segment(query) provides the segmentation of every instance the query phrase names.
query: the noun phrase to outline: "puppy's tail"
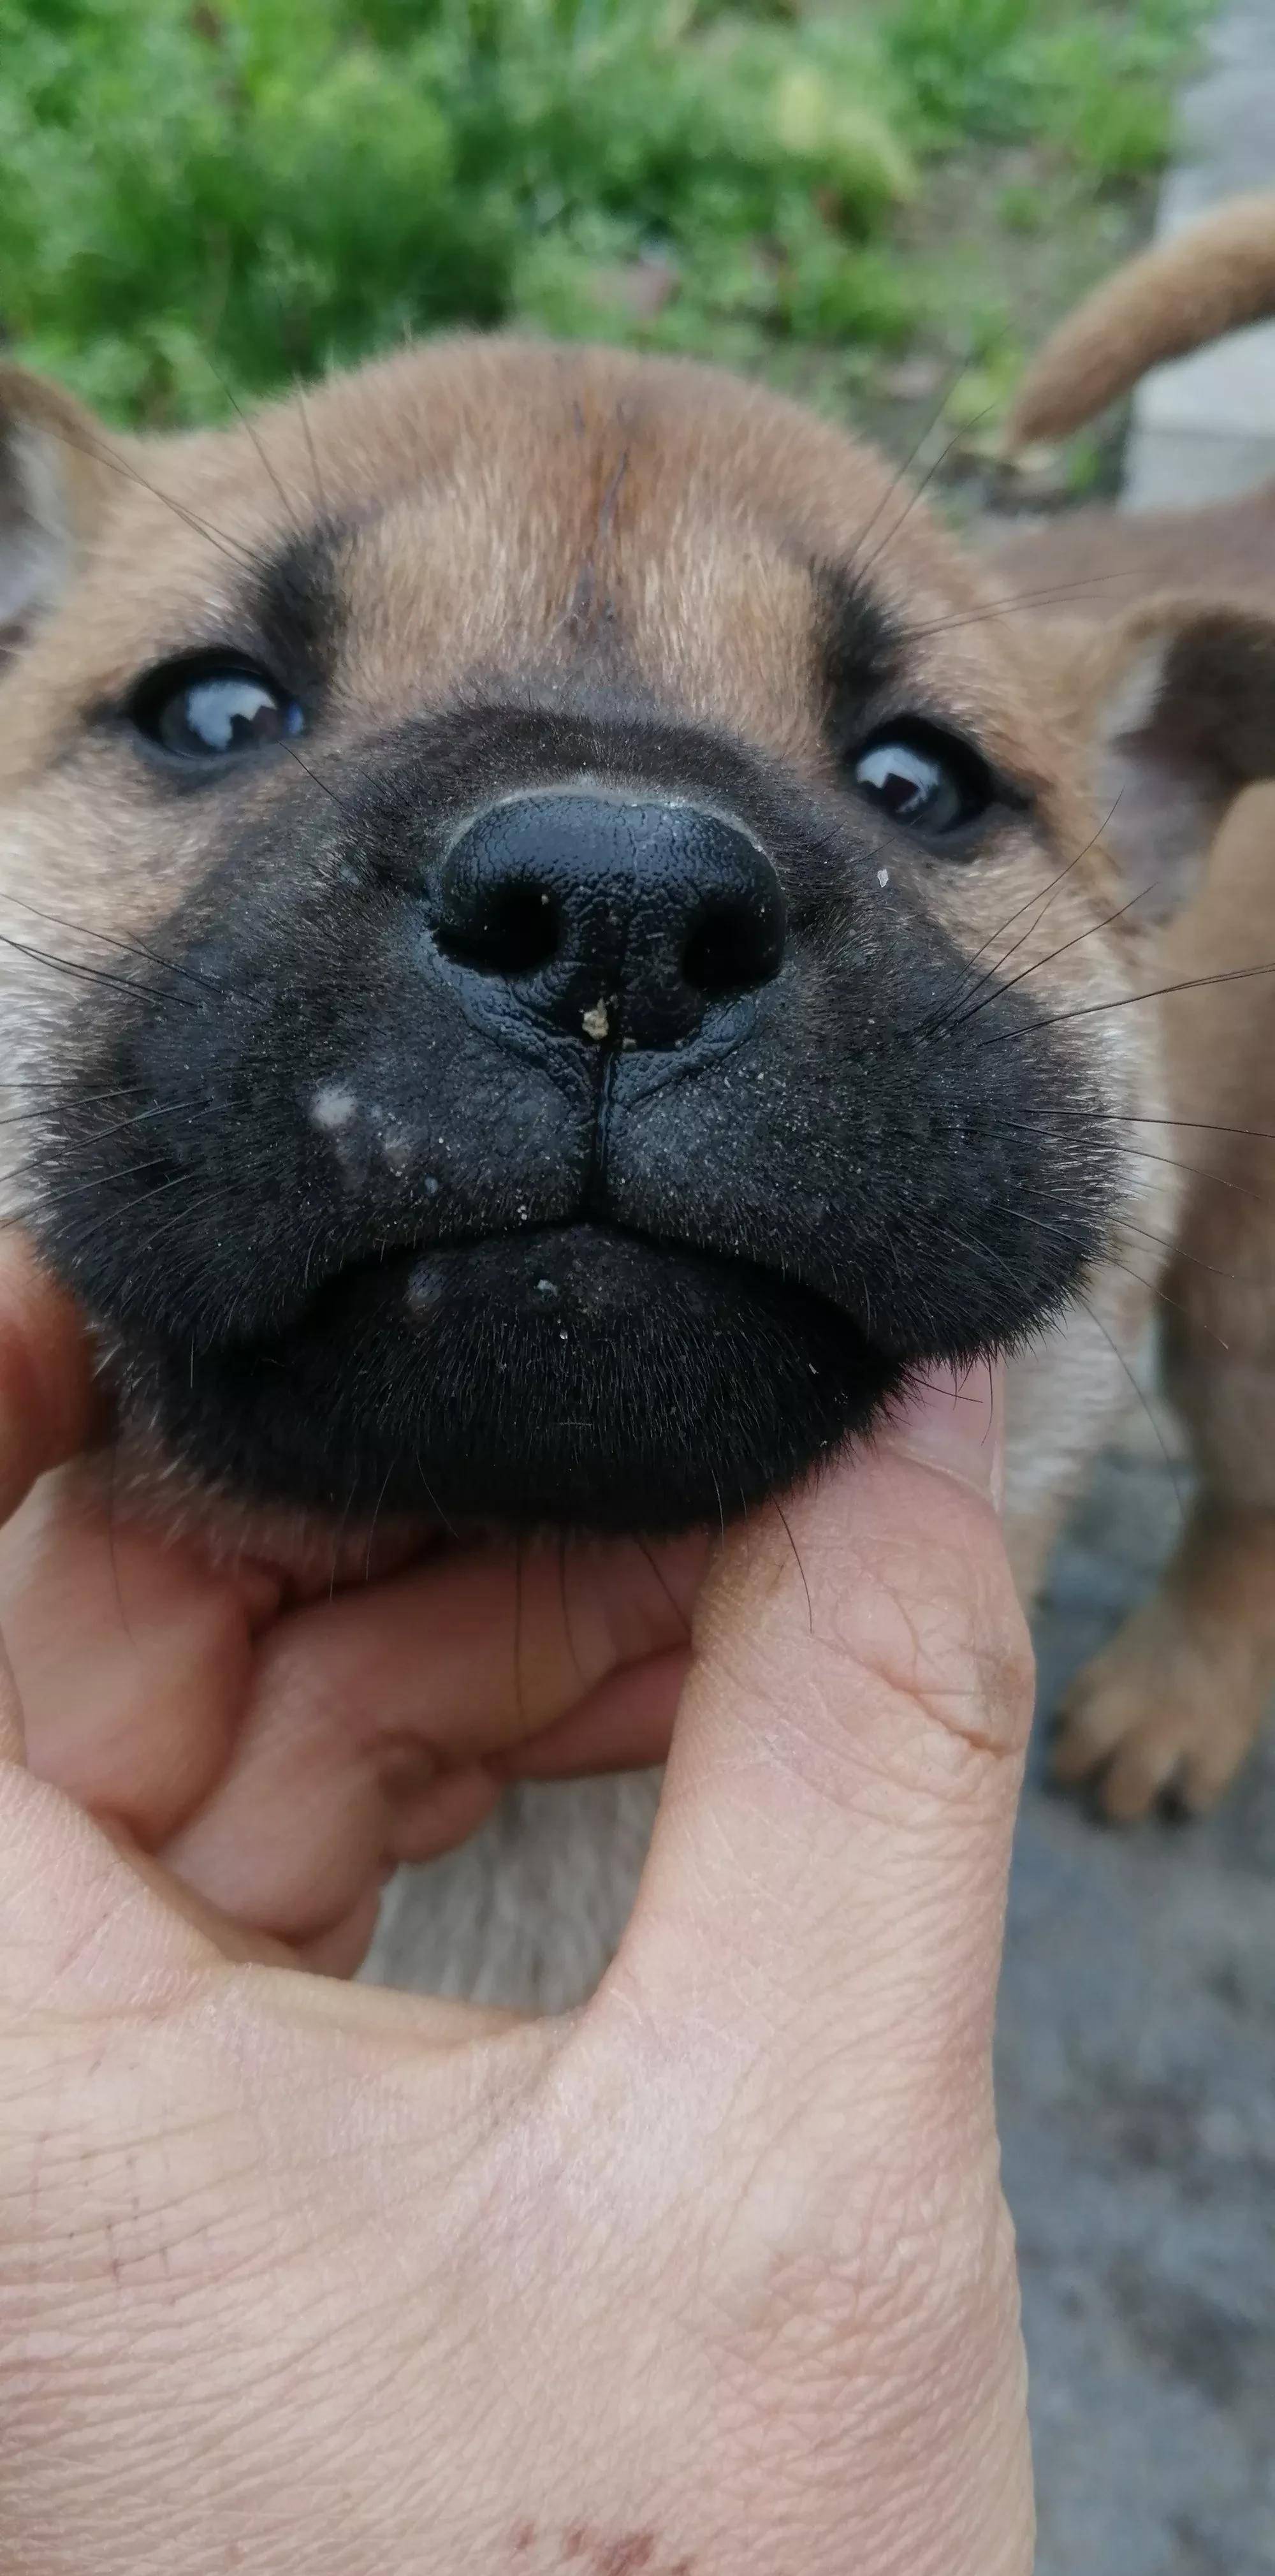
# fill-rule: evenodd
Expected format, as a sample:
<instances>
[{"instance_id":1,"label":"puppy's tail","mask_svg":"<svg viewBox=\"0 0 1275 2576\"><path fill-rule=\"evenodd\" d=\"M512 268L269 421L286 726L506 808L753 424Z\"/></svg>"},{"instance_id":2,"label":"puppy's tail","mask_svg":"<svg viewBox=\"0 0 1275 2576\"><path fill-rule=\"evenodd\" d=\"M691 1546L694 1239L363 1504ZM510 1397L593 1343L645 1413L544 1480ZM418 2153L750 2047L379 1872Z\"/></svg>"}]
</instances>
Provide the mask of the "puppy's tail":
<instances>
[{"instance_id":1,"label":"puppy's tail","mask_svg":"<svg viewBox=\"0 0 1275 2576\"><path fill-rule=\"evenodd\" d=\"M1275 192L1260 192L1235 199L1221 210L1127 264L1081 304L1044 344L1018 393L1006 430L1010 452L1035 440L1057 438L1073 430L1131 388L1156 363L1188 353L1228 331L1275 314Z\"/></svg>"}]
</instances>

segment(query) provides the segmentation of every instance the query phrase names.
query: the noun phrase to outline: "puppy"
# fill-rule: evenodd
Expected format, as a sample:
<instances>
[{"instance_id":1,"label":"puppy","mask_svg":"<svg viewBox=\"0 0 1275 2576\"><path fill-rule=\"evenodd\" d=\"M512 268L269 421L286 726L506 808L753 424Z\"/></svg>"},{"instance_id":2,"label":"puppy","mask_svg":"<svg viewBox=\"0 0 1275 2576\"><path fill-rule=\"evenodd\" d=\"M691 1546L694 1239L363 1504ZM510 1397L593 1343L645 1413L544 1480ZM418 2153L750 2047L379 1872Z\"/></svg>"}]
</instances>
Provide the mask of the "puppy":
<instances>
[{"instance_id":1,"label":"puppy","mask_svg":"<svg viewBox=\"0 0 1275 2576\"><path fill-rule=\"evenodd\" d=\"M1145 937L1128 908L1128 837L1099 833L1093 780L1119 754L1124 834L1189 762L1202 853L1224 792L1271 768L1275 622L1206 604L1145 615L1068 669L1065 721L1049 652L874 454L766 392L694 365L496 338L409 350L220 432L140 442L109 435L51 387L0 375L0 995L17 1154L8 1198L95 1323L115 1414L116 1483L133 1508L289 1563L369 1527L668 1532L742 1513L859 1437L917 1380L1009 1356L1009 1515L1019 1579L1029 1591L1061 1511L1118 1404L1179 1204ZM645 1780L602 1792L543 1791L441 1873L429 1981L509 2000L567 2001L595 1975L627 1912L653 1793Z\"/></svg>"},{"instance_id":2,"label":"puppy","mask_svg":"<svg viewBox=\"0 0 1275 2576\"><path fill-rule=\"evenodd\" d=\"M1191 1168L1161 1303L1166 1384L1187 1426L1200 1484L1188 1525L1159 1592L1081 1679L1063 1715L1056 1764L1073 1781L1106 1764L1123 1811L1139 1811L1169 1777L1202 1804L1230 1779L1253 1739L1275 1688L1275 976L1228 983L1227 971L1243 961L1275 965L1275 789L1254 785L1226 817L1199 896L1165 932L1153 981L1189 983L1163 1004L1167 1071L1178 1127L1165 1132ZM1062 325L1030 369L1011 422L1011 443L1062 435L1132 386L1147 366L1275 312L1275 193L1241 199L1128 265ZM1275 610L1275 480L1234 502L1126 517L1094 508L1010 539L997 550L1000 576L1035 599L1033 614L1055 628L1055 661L1085 664L1100 626L1120 625L1123 661L1131 600L1229 601L1261 618ZM1221 660L1198 673L1183 736L1165 772L1170 798L1145 859L1163 903L1166 870L1189 892L1201 831L1237 782L1224 767L1202 806L1195 743L1212 726L1211 691L1230 686ZM1100 793L1118 795L1123 781L1117 761Z\"/></svg>"}]
</instances>

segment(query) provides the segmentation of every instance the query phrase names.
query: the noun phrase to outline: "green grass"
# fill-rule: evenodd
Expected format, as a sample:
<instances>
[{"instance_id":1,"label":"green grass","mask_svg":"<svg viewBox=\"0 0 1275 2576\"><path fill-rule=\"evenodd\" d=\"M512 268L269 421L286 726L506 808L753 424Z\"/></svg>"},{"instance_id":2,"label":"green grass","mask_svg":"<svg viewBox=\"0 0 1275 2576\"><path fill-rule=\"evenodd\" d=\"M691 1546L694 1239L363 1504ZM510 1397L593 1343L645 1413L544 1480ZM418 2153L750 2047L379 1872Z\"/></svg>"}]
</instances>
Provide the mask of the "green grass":
<instances>
[{"instance_id":1,"label":"green grass","mask_svg":"<svg viewBox=\"0 0 1275 2576\"><path fill-rule=\"evenodd\" d=\"M708 353L782 373L802 351L900 349L923 324L934 281L898 237L946 160L972 146L1038 146L1043 165L1006 208L1006 223L1047 228L1054 173L1096 198L1142 177L1165 152L1172 81L1205 0L873 0L806 7L769 0L0 0L0 320L19 356L68 380L114 418L163 425L217 417L229 402L432 328L520 319L538 327Z\"/></svg>"}]
</instances>

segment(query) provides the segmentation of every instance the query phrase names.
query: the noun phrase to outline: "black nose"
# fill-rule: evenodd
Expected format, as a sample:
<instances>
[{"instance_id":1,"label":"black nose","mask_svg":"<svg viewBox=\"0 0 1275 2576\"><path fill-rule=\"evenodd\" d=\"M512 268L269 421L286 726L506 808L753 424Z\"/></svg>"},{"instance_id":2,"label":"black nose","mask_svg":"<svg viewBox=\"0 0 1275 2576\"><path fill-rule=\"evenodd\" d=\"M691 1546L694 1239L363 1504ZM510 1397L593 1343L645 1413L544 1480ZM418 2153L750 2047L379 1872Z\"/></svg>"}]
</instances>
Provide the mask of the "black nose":
<instances>
[{"instance_id":1,"label":"black nose","mask_svg":"<svg viewBox=\"0 0 1275 2576\"><path fill-rule=\"evenodd\" d=\"M478 976L501 979L520 1008L578 1037L656 1048L671 1047L697 1029L711 1003L758 987L775 975L783 957L786 919L783 893L771 862L737 823L691 805L594 791L556 790L514 798L485 810L452 842L441 871L434 936L445 956Z\"/></svg>"}]
</instances>

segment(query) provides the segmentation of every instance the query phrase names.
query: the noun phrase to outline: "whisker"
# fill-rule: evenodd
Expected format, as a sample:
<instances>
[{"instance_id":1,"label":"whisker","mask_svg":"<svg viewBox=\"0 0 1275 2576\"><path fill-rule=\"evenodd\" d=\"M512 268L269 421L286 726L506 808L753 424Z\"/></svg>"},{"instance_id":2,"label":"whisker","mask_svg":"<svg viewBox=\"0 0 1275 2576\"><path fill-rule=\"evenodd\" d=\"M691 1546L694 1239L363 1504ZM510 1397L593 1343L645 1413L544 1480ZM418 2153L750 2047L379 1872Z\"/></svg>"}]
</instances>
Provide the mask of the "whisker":
<instances>
[{"instance_id":1,"label":"whisker","mask_svg":"<svg viewBox=\"0 0 1275 2576\"><path fill-rule=\"evenodd\" d=\"M914 1034L927 1034L944 1028L959 1011L963 1003L976 993L1004 961L1004 957L996 959L984 975L970 978L970 973L996 941L1004 935L1031 905L1041 900L1041 892L1037 889L992 931L966 963L966 971L959 979L954 997L933 1019L919 1024ZM1044 889L1046 900L1028 932L1035 927L1057 888L1078 866L1086 853L1082 850Z\"/></svg>"},{"instance_id":2,"label":"whisker","mask_svg":"<svg viewBox=\"0 0 1275 2576\"><path fill-rule=\"evenodd\" d=\"M331 784L307 763L293 743L281 736L277 747L286 751L296 764L317 787L330 798L344 818L357 825L358 817L353 806L348 805Z\"/></svg>"},{"instance_id":3,"label":"whisker","mask_svg":"<svg viewBox=\"0 0 1275 2576\"><path fill-rule=\"evenodd\" d=\"M813 1609L811 1595L803 1564L787 1517L779 1498L774 1496L774 1505L783 1526L802 1584L807 1606L809 1634L814 1637Z\"/></svg>"},{"instance_id":4,"label":"whisker","mask_svg":"<svg viewBox=\"0 0 1275 2576\"><path fill-rule=\"evenodd\" d=\"M299 377L294 376L293 383L312 472L316 501L321 514L325 517L330 516L305 390Z\"/></svg>"},{"instance_id":5,"label":"whisker","mask_svg":"<svg viewBox=\"0 0 1275 2576\"><path fill-rule=\"evenodd\" d=\"M513 1646L513 1665L516 1709L521 1732L525 1735L527 1731L522 1655L523 1631L523 1540L520 1535L515 1541L515 1590Z\"/></svg>"},{"instance_id":6,"label":"whisker","mask_svg":"<svg viewBox=\"0 0 1275 2576\"><path fill-rule=\"evenodd\" d=\"M1134 1373L1099 1314L1077 1289L1077 1300L1104 1338L1133 1389L1152 1428L1172 1483L1182 1525L1185 1529L1187 1517L1186 1507L1175 1464L1149 1401Z\"/></svg>"},{"instance_id":7,"label":"whisker","mask_svg":"<svg viewBox=\"0 0 1275 2576\"><path fill-rule=\"evenodd\" d=\"M942 1386L927 1379L917 1376L909 1380L910 1385L932 1394L947 1397L954 1403L961 1402L974 1403L982 1400L959 1391L955 1384L950 1388Z\"/></svg>"},{"instance_id":8,"label":"whisker","mask_svg":"<svg viewBox=\"0 0 1275 2576\"><path fill-rule=\"evenodd\" d=\"M1198 1321L1180 1301L1170 1296L1157 1280L1148 1280L1109 1247L1104 1247L1100 1257L1101 1265L1117 1268L1159 1302L1188 1317L1194 1329L1203 1332L1224 1351L1230 1349L1222 1337ZM993 1262L1007 1278L1013 1280L1015 1275L1009 1263L992 1251L991 1246L974 1244L942 1220L915 1210L911 1222L920 1223L961 1249ZM1019 1214L1039 1232L1062 1238L1063 1230L1059 1225L1028 1211Z\"/></svg>"},{"instance_id":9,"label":"whisker","mask_svg":"<svg viewBox=\"0 0 1275 2576\"><path fill-rule=\"evenodd\" d=\"M88 1141L93 1148L133 1130L136 1126L169 1114L185 1117L201 1114L204 1119L212 1119L218 1114L199 1094L184 1099L159 1103L136 1111L106 1127L94 1129ZM0 1186L7 1187L30 1174L32 1167L28 1158L0 1176ZM43 1108L28 1114L46 1116L48 1110Z\"/></svg>"},{"instance_id":10,"label":"whisker","mask_svg":"<svg viewBox=\"0 0 1275 2576\"><path fill-rule=\"evenodd\" d=\"M1103 583L1134 579L1136 567L1127 567L1036 590L1022 590L1005 595L974 610L918 626L910 626L907 631L909 641L916 642L934 635L951 632L971 623L983 621L1025 605L1042 605L1077 594L1086 595Z\"/></svg>"},{"instance_id":11,"label":"whisker","mask_svg":"<svg viewBox=\"0 0 1275 2576\"><path fill-rule=\"evenodd\" d=\"M1036 960L1004 983L998 983L995 991L960 1014L956 1020L947 1025L961 1026L978 1014L993 1001L1002 997L1061 956L1068 953L1090 936L1104 931L1120 919L1150 892L1156 880L1152 881L1103 919L1090 924L1040 959ZM1006 961L998 960L996 971Z\"/></svg>"},{"instance_id":12,"label":"whisker","mask_svg":"<svg viewBox=\"0 0 1275 2576\"><path fill-rule=\"evenodd\" d=\"M1275 1130L1269 1131L1216 1122L1174 1118L1122 1111L1107 1111L1107 1117L1124 1123L1143 1123L1191 1131L1234 1136L1260 1141L1275 1143Z\"/></svg>"},{"instance_id":13,"label":"whisker","mask_svg":"<svg viewBox=\"0 0 1275 2576\"><path fill-rule=\"evenodd\" d=\"M393 1471L394 1461L392 1457L374 1504L368 1531L365 1555L364 1580L370 1583L371 1577L373 1547L375 1532Z\"/></svg>"},{"instance_id":14,"label":"whisker","mask_svg":"<svg viewBox=\"0 0 1275 2576\"><path fill-rule=\"evenodd\" d=\"M1261 1192L1218 1172L1158 1153L1136 1141L1118 1150L1135 1154L1140 1161L1149 1161L1231 1190L1252 1200L1255 1205L1269 1206L1275 1203ZM998 1129L1005 1133L1035 1135L1037 1131L1026 1123L997 1120ZM1134 1114L1104 1110L1101 1115L1105 1121L1126 1119ZM1241 1131L1241 1134L1252 1132L1260 1137L1263 1131ZM1275 1134L1271 1134L1270 1141L1275 1142ZM1232 1132L1224 1129L1217 1132Z\"/></svg>"},{"instance_id":15,"label":"whisker","mask_svg":"<svg viewBox=\"0 0 1275 2576\"><path fill-rule=\"evenodd\" d=\"M689 1643L691 1633L691 1622L676 1598L653 1552L641 1538L636 1538L634 1542L648 1565L686 1637Z\"/></svg>"},{"instance_id":16,"label":"whisker","mask_svg":"<svg viewBox=\"0 0 1275 2576\"><path fill-rule=\"evenodd\" d=\"M1018 942L991 963L982 976L959 990L953 1002L932 1026L936 1033L949 1025L1000 970L1042 920L1060 887L1096 846L1107 829L1123 795L1122 788L1090 839L1067 865L1047 884L1041 909ZM970 961L970 966L976 966L996 938L1001 937L1037 898L1034 893L985 941Z\"/></svg>"},{"instance_id":17,"label":"whisker","mask_svg":"<svg viewBox=\"0 0 1275 2576\"><path fill-rule=\"evenodd\" d=\"M458 1541L459 1533L454 1524L437 1499L425 1475L419 1450L413 1452L413 1464L430 1508L439 1523L454 1542Z\"/></svg>"},{"instance_id":18,"label":"whisker","mask_svg":"<svg viewBox=\"0 0 1275 2576\"><path fill-rule=\"evenodd\" d=\"M968 352L956 364L943 386L937 405L929 416L919 437L893 473L870 516L856 538L852 556L854 568L866 572L875 556L869 557L867 566L860 563L862 549L894 497L911 472L947 408L952 397L972 367L972 353Z\"/></svg>"},{"instance_id":19,"label":"whisker","mask_svg":"<svg viewBox=\"0 0 1275 2576\"><path fill-rule=\"evenodd\" d=\"M41 1191L34 1203L36 1213L44 1214L87 1194L101 1190L103 1186L102 1176L96 1175L48 1195ZM130 1208L140 1207L159 1192L160 1188L169 1188L190 1180L192 1176L184 1172L157 1184L151 1189L140 1192L130 1202ZM154 1170L154 1158L110 1175L111 1182L129 1180ZM6 1184L21 1177L21 1173L5 1175Z\"/></svg>"},{"instance_id":20,"label":"whisker","mask_svg":"<svg viewBox=\"0 0 1275 2576\"><path fill-rule=\"evenodd\" d=\"M1136 1233L1159 1246L1173 1256L1191 1262L1193 1266L1234 1284L1260 1284L1251 1280L1243 1282L1239 1273L1222 1270L1190 1252L1177 1241L1122 1215L1116 1220L1123 1229Z\"/></svg>"},{"instance_id":21,"label":"whisker","mask_svg":"<svg viewBox=\"0 0 1275 2576\"><path fill-rule=\"evenodd\" d=\"M273 486L286 516L298 527L300 522L255 425L236 397L228 381L224 379L205 350L203 354L205 364L251 442L267 475Z\"/></svg>"},{"instance_id":22,"label":"whisker","mask_svg":"<svg viewBox=\"0 0 1275 2576\"><path fill-rule=\"evenodd\" d=\"M310 463L316 503L321 514L326 518L329 513L304 385L300 373L294 368L291 373L291 382L301 420ZM282 295L276 282L271 289L276 310L281 348L290 336L289 319Z\"/></svg>"},{"instance_id":23,"label":"whisker","mask_svg":"<svg viewBox=\"0 0 1275 2576\"><path fill-rule=\"evenodd\" d=\"M120 1624L131 1646L137 1652L137 1641L127 1614L119 1572L117 1541L117 1519L119 1452L118 1444L113 1442L108 1451L106 1500L108 1549L114 1595Z\"/></svg>"},{"instance_id":24,"label":"whisker","mask_svg":"<svg viewBox=\"0 0 1275 2576\"><path fill-rule=\"evenodd\" d=\"M583 1686L583 1672L577 1647L569 1607L567 1575L568 1541L566 1532L559 1532L558 1552L560 1601L564 1634L578 1682Z\"/></svg>"},{"instance_id":25,"label":"whisker","mask_svg":"<svg viewBox=\"0 0 1275 2576\"><path fill-rule=\"evenodd\" d=\"M139 942L128 942L95 927L37 907L11 892L6 892L5 901L14 903L37 919L70 930L78 935L93 938L123 954L141 957L169 972L189 980L219 998L241 999L228 988Z\"/></svg>"},{"instance_id":26,"label":"whisker","mask_svg":"<svg viewBox=\"0 0 1275 2576\"><path fill-rule=\"evenodd\" d=\"M966 426L953 433L925 472L912 487L903 508L864 562L859 561L857 553L854 559L854 571L864 580L897 537L911 512L918 504L956 446L989 416L994 406L988 405ZM928 630L908 629L909 640Z\"/></svg>"},{"instance_id":27,"label":"whisker","mask_svg":"<svg viewBox=\"0 0 1275 2576\"><path fill-rule=\"evenodd\" d=\"M1259 967L1221 971L1209 975L1185 979L1133 995L1122 995L1100 1003L1078 1006L1071 1010L1033 1021L1027 1028L1001 1032L980 1042L981 1047L1027 1038L1046 1028L1080 1018L1189 990L1206 988L1236 980L1247 980L1275 973L1275 965L1268 964Z\"/></svg>"},{"instance_id":28,"label":"whisker","mask_svg":"<svg viewBox=\"0 0 1275 2576\"><path fill-rule=\"evenodd\" d=\"M107 986L152 1001L156 997L151 988L84 962L65 959L18 940L10 934L0 933L0 943L19 954L78 980ZM183 995L176 994L166 997L194 1010L198 1005Z\"/></svg>"},{"instance_id":29,"label":"whisker","mask_svg":"<svg viewBox=\"0 0 1275 2576\"><path fill-rule=\"evenodd\" d=\"M128 480L170 509L182 523L223 552L229 560L236 561L255 571L260 570L265 559L263 550L251 548L199 518L171 495L150 482L132 463L101 444L77 439L65 428L48 424L49 432L74 450L87 456Z\"/></svg>"},{"instance_id":30,"label":"whisker","mask_svg":"<svg viewBox=\"0 0 1275 2576\"><path fill-rule=\"evenodd\" d=\"M1255 1204L1265 1207L1275 1205L1275 1201L1226 1175L1170 1157L1154 1153L1140 1144L1133 1148L1141 1161L1150 1161L1176 1170L1191 1177L1226 1188L1247 1198Z\"/></svg>"},{"instance_id":31,"label":"whisker","mask_svg":"<svg viewBox=\"0 0 1275 2576\"><path fill-rule=\"evenodd\" d=\"M0 1127L25 1123L30 1120L47 1117L52 1102L62 1097L62 1087L50 1084L40 1097L30 1102L21 1109L6 1113L0 1120ZM121 1090L88 1095L76 1105L96 1105L109 1101L116 1101L124 1096Z\"/></svg>"},{"instance_id":32,"label":"whisker","mask_svg":"<svg viewBox=\"0 0 1275 2576\"><path fill-rule=\"evenodd\" d=\"M334 1600L341 1550L353 1512L357 1486L357 1478L352 1483L332 1541L328 1604Z\"/></svg>"}]
</instances>

